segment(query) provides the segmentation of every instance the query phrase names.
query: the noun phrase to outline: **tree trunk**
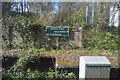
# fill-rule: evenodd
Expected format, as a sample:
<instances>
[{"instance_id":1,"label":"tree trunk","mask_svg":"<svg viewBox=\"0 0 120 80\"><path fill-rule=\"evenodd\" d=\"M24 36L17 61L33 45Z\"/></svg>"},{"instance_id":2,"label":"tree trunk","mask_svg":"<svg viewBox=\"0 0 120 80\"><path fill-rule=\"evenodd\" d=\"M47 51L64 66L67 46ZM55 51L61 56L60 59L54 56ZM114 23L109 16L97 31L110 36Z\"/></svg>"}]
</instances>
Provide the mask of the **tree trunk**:
<instances>
[{"instance_id":1,"label":"tree trunk","mask_svg":"<svg viewBox=\"0 0 120 80\"><path fill-rule=\"evenodd\" d=\"M9 30L9 35L8 33L9 41L9 49L12 49L13 45L12 46L13 36L13 29L10 25Z\"/></svg>"}]
</instances>

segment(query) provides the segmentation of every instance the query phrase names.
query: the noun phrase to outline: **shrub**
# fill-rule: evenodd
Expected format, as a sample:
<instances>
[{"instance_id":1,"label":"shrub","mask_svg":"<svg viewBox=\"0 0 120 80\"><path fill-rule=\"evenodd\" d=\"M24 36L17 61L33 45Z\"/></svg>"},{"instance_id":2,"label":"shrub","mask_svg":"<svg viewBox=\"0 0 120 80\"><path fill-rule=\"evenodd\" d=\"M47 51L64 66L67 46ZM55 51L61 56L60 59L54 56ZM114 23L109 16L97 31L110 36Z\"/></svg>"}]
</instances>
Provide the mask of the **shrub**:
<instances>
[{"instance_id":1,"label":"shrub","mask_svg":"<svg viewBox=\"0 0 120 80\"><path fill-rule=\"evenodd\" d=\"M107 49L112 50L118 50L119 49L119 45L120 41L118 39L118 35L113 34L110 32L105 32L107 33L102 33L97 39L97 44L96 42L95 48L100 49L102 49L109 50Z\"/></svg>"},{"instance_id":2,"label":"shrub","mask_svg":"<svg viewBox=\"0 0 120 80\"><path fill-rule=\"evenodd\" d=\"M97 49L102 50L100 49L105 50L118 50L120 47L120 41L118 33L115 31L108 31L110 30L103 32L96 32L94 28L92 28L84 30L84 36L83 43L83 47L89 49Z\"/></svg>"},{"instance_id":3,"label":"shrub","mask_svg":"<svg viewBox=\"0 0 120 80\"><path fill-rule=\"evenodd\" d=\"M71 72L72 73L69 73L65 71L61 71L57 69L58 70L53 70L51 69L47 72L41 72L37 70L26 69L28 70L26 71L19 69L16 70L18 71L15 71L11 69L3 69L2 72L4 73L1 73L5 76L3 77L4 79L6 75L7 76L9 77L7 78L14 78L12 79L16 78L14 79L25 78L37 78L35 79L39 78L51 80L57 80L55 79L66 80L67 79L72 80L76 80L76 78L77 78L75 74Z\"/></svg>"}]
</instances>

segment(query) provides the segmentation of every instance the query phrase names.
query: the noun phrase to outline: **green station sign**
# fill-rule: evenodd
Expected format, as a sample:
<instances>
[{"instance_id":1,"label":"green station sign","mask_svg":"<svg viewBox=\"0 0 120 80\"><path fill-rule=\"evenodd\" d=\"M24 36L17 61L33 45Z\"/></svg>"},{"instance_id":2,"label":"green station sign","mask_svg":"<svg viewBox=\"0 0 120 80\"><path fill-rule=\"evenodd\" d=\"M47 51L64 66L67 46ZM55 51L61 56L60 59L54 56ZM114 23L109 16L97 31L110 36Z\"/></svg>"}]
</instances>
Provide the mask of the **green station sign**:
<instances>
[{"instance_id":1,"label":"green station sign","mask_svg":"<svg viewBox=\"0 0 120 80\"><path fill-rule=\"evenodd\" d=\"M69 28L67 27L47 27L46 30L46 34L49 36L69 36Z\"/></svg>"}]
</instances>

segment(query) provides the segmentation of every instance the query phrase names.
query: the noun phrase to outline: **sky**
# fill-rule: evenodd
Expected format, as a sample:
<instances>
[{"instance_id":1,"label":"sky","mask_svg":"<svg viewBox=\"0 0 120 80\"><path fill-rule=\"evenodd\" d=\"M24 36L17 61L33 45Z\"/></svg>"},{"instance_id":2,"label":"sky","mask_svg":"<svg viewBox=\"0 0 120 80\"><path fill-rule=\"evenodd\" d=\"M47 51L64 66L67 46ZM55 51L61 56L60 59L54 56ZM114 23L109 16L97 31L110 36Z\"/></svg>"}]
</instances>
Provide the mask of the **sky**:
<instances>
[{"instance_id":1,"label":"sky","mask_svg":"<svg viewBox=\"0 0 120 80\"><path fill-rule=\"evenodd\" d=\"M57 0L52 0L53 3L54 1L53 8L54 12L57 13L59 11L60 3L56 1L59 1Z\"/></svg>"},{"instance_id":2,"label":"sky","mask_svg":"<svg viewBox=\"0 0 120 80\"><path fill-rule=\"evenodd\" d=\"M60 3L56 2L55 2L53 6L53 10L56 12L60 11L59 10Z\"/></svg>"}]
</instances>

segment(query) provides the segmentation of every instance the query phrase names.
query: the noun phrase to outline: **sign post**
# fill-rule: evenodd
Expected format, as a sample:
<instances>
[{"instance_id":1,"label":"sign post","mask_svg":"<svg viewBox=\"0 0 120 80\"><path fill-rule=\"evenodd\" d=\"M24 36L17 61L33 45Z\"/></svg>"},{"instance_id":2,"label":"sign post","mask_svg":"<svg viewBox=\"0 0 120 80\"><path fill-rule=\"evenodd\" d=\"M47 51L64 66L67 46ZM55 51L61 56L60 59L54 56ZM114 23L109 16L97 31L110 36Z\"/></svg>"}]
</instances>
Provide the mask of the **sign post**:
<instances>
[{"instance_id":1,"label":"sign post","mask_svg":"<svg viewBox=\"0 0 120 80\"><path fill-rule=\"evenodd\" d=\"M46 34L50 36L69 36L69 28L67 27L47 27L46 30Z\"/></svg>"}]
</instances>

